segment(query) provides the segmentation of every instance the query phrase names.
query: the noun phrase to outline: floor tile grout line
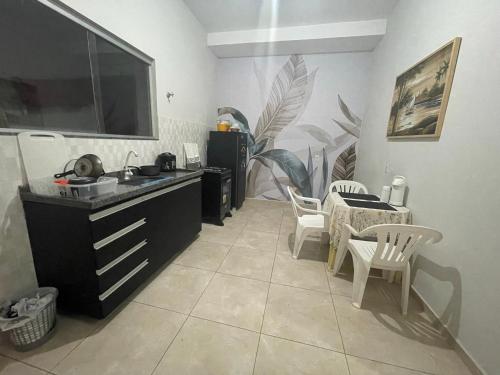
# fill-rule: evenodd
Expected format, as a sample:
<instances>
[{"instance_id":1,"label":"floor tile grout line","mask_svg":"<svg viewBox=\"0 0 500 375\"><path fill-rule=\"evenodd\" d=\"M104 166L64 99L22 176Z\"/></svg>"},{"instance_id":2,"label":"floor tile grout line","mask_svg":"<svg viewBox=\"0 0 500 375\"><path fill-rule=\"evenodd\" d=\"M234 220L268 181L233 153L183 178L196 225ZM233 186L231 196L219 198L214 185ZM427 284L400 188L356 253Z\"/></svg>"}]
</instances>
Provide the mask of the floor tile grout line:
<instances>
[{"instance_id":1,"label":"floor tile grout line","mask_svg":"<svg viewBox=\"0 0 500 375\"><path fill-rule=\"evenodd\" d=\"M151 375L153 375L160 364L164 358L171 346L174 342L178 335L181 331L187 321L189 317L189 315L187 316L185 316L185 318L182 324L179 328L174 336L170 342L162 355L154 367L150 374Z\"/></svg>"},{"instance_id":2,"label":"floor tile grout line","mask_svg":"<svg viewBox=\"0 0 500 375\"><path fill-rule=\"evenodd\" d=\"M247 276L237 275L225 272L220 271L221 266L231 251L235 246L242 247L245 246L233 245L225 245L230 247L227 253L222 261L216 270L189 265L177 263L173 262L172 264L183 267L195 269L208 272L213 272L225 275L242 278L246 279L266 282L277 285L290 287L303 290L312 291L320 293L330 294L345 297L350 297L343 294L339 294L332 292L330 286L328 291L323 291L321 290L308 288L272 281L272 273L274 270L274 266L276 258L278 253L276 249L273 262L273 266L271 274L271 279L267 280L259 279ZM255 249L248 247L251 250L255 250ZM263 251L268 251L266 250L260 250ZM328 278L327 281L328 284Z\"/></svg>"},{"instance_id":3,"label":"floor tile grout line","mask_svg":"<svg viewBox=\"0 0 500 375\"><path fill-rule=\"evenodd\" d=\"M255 281L260 281L265 282L269 284L270 282L270 278L269 280L265 280L252 277L239 275L232 274L227 272L223 272L217 271L216 273L227 276L229 276L241 278L248 280Z\"/></svg>"},{"instance_id":4,"label":"floor tile grout line","mask_svg":"<svg viewBox=\"0 0 500 375\"><path fill-rule=\"evenodd\" d=\"M41 371L47 373L53 374L52 370L48 370L37 366L33 364L27 362L22 359L17 359L7 354L1 353L0 352L0 357L3 357L11 360L15 362L20 363L27 366Z\"/></svg>"},{"instance_id":5,"label":"floor tile grout line","mask_svg":"<svg viewBox=\"0 0 500 375\"><path fill-rule=\"evenodd\" d=\"M333 352L344 355L349 373L350 373L349 363L347 356L354 357L404 369L415 371L419 371L425 374L434 375L433 373L393 364L356 355L346 353L335 307L334 298L335 295L346 297L344 294L335 294L326 274L329 292L325 292L313 289L304 288L291 285L276 283L269 281L242 276L229 274L219 271L223 263L235 246L235 241L231 244L223 244L229 248L216 271L202 268L178 264L176 265L212 272L213 274L200 296L194 304L189 314L184 313L177 311L131 300L127 304L133 302L183 315L185 319L152 372L154 373L170 348L173 344L189 318L190 317L215 323L234 328L239 329L258 334L258 343L254 360L254 372L256 363L261 339L263 335L287 341ZM282 337L264 333L262 331L264 319L267 307L271 284L280 285L298 289L330 294L341 338L343 352L340 351ZM208 288L216 273L251 280L266 282L269 283L260 330L256 331L192 315L194 309ZM276 241L275 250L271 272L271 279L274 272L275 263L278 255L278 243ZM88 334L68 355L75 350L90 336L101 327L97 327ZM28 363L12 358L15 361L24 363L29 366L54 375L52 371L39 368ZM280 234L283 223L284 214L282 214L280 229ZM200 240L204 242L214 243L214 245L219 244L210 241ZM243 232L245 227L243 227L239 233ZM324 271L327 272L325 264Z\"/></svg>"},{"instance_id":6,"label":"floor tile grout line","mask_svg":"<svg viewBox=\"0 0 500 375\"><path fill-rule=\"evenodd\" d=\"M321 349L333 351L337 353L344 354L346 353L340 351L311 344L300 341L290 339L283 337L273 335L266 333L262 333L262 328L259 331L252 330L242 327L202 317L190 313L191 317L208 321L218 324L220 324L231 327L245 330L251 332L265 335L297 343L302 344ZM228 275L245 279L266 282L269 284L273 284L303 290L321 293L324 294L330 294L330 292L326 292L293 286L266 281L249 278L241 276L234 275ZM187 314L181 312L169 309L163 308L163 309L182 314ZM278 244L276 244L276 250L274 260L276 259L277 255L277 248ZM266 306L268 301L269 289L266 299ZM233 246L237 245L231 245L229 250L228 255ZM227 275L227 274L220 272L216 271L216 273ZM156 307L158 306L150 305L149 306ZM263 321L260 326L262 327ZM273 266L274 268L274 261Z\"/></svg>"},{"instance_id":7,"label":"floor tile grout line","mask_svg":"<svg viewBox=\"0 0 500 375\"><path fill-rule=\"evenodd\" d=\"M326 294L330 295L331 293L328 291L322 291L315 289L306 288L282 283L276 282L271 281L271 284L288 287L302 290L307 291L315 292L319 293Z\"/></svg>"},{"instance_id":8,"label":"floor tile grout line","mask_svg":"<svg viewBox=\"0 0 500 375\"><path fill-rule=\"evenodd\" d=\"M327 277L327 281L330 292L330 297L333 308L334 314L335 314L335 318L339 332L340 337L342 345L342 349L344 353L346 364L348 371L349 374L351 374L349 363L347 357L346 350L342 333L337 314L333 297L332 292L332 288L328 279L328 275L326 274L327 270L327 264L325 264L324 267L325 276Z\"/></svg>"},{"instance_id":9,"label":"floor tile grout line","mask_svg":"<svg viewBox=\"0 0 500 375\"><path fill-rule=\"evenodd\" d=\"M174 260L173 264L190 268L193 268L214 273L200 296L194 304L189 314L174 310L139 302L132 299L126 304L135 303L183 315L185 318L181 326L172 340L167 347L162 356L152 371L153 374L175 340L177 336L184 326L189 317L193 317L236 328L247 330L259 334L259 343L260 341L260 335L262 331L263 320L262 320L259 332L254 331L239 327L198 317L192 314L192 312L204 294L209 285L215 276L216 273L225 274L219 271L223 263L235 245L235 240L231 245L223 244L230 247L227 252L216 271L204 269L202 268L177 264L176 264ZM16 361L23 363L27 365L41 370L47 372L47 371L51 372L85 341L90 336L101 327L97 327L87 335L69 352L49 370L39 368L28 363L16 360L15 358L10 358ZM235 275L230 275L232 276L252 280L262 281L268 283L268 289L266 297L266 303L264 308L263 317L264 318L271 281L267 281ZM278 242L276 242L271 275L274 269L274 263L276 258ZM245 229L248 223L246 223L240 230L238 233L241 234ZM282 224L283 218L283 212L281 217L280 232ZM204 240L199 241L217 244L213 242ZM258 347L257 345L256 357L258 352ZM256 360L255 356L254 367Z\"/></svg>"},{"instance_id":10,"label":"floor tile grout line","mask_svg":"<svg viewBox=\"0 0 500 375\"><path fill-rule=\"evenodd\" d=\"M203 268L195 266L183 264L178 263L174 262L173 263L174 265L189 268L191 268L203 271L212 272L217 272L217 271L213 269ZM228 251L229 253L229 250Z\"/></svg>"},{"instance_id":11,"label":"floor tile grout line","mask_svg":"<svg viewBox=\"0 0 500 375\"><path fill-rule=\"evenodd\" d=\"M152 371L154 373L165 356L190 317L215 323L234 328L239 329L258 334L258 343L255 355L253 372L255 369L261 339L263 335L324 350L332 351L339 354L344 354L349 374L351 373L349 366L348 356L386 365L408 370L422 372L423 374L436 375L435 373L416 369L352 354L348 354L345 349L334 300L334 296L346 297L350 297L345 295L336 293L326 274L329 292L295 286L242 276L229 274L219 271L227 257L236 245L236 240L229 244L222 244L210 241L200 239L200 241L217 245L223 245L228 247L226 254L215 271L202 268L177 264L179 266L192 268L210 272L213 272L213 274L197 300L194 304L189 314L184 313L170 309L139 302L133 300L127 301L127 305L132 302L180 314L186 317L183 322L160 359ZM329 293L331 298L341 338L343 352L307 343L265 333L262 332L265 314L267 308L269 295L272 284L285 286L293 288L322 293ZM252 280L262 281L269 283L260 330L256 331L192 315L194 309L208 288L216 273ZM87 335L62 359L52 368L54 369L63 361L86 340L103 326L98 326ZM30 367L41 370L44 373L57 375L51 370L45 370L29 363L6 356L17 362L23 363ZM278 255L279 240L276 244L271 273L271 279L274 272L275 263ZM282 213L279 237L281 234L281 230L283 226L284 214ZM240 234L246 229L246 223L238 233ZM324 271L328 273L325 263L324 265Z\"/></svg>"},{"instance_id":12,"label":"floor tile grout line","mask_svg":"<svg viewBox=\"0 0 500 375\"><path fill-rule=\"evenodd\" d=\"M183 264L173 262L172 264L183 267L195 269L202 271L219 273L220 274L224 275L237 277L246 279L250 280L261 281L265 282L270 283L270 280L265 280L247 276L237 275L226 272L219 271L220 268L226 257L227 256L225 256L220 266L218 266L217 270L205 268L203 268L195 266ZM232 249L232 247L230 247L230 249L226 255L230 255L229 254L229 253ZM252 250L254 249L248 248Z\"/></svg>"},{"instance_id":13,"label":"floor tile grout line","mask_svg":"<svg viewBox=\"0 0 500 375\"><path fill-rule=\"evenodd\" d=\"M407 370L414 372L416 372L428 375L443 375L441 374L427 371L403 366L394 364L392 363L385 362L378 360L368 358L357 355L345 353L347 357L348 356L353 357L360 359L378 363L389 366Z\"/></svg>"},{"instance_id":14,"label":"floor tile grout line","mask_svg":"<svg viewBox=\"0 0 500 375\"><path fill-rule=\"evenodd\" d=\"M146 306L155 308L166 311L182 315L183 315L187 317L190 315L188 313L182 312L169 308L167 308L150 304L138 301L133 300L129 302L132 303L134 303Z\"/></svg>"},{"instance_id":15,"label":"floor tile grout line","mask_svg":"<svg viewBox=\"0 0 500 375\"><path fill-rule=\"evenodd\" d=\"M219 265L214 275L210 281L209 284L213 279L217 273L222 274L224 273L219 273L219 271L225 261L231 252L235 245L237 241L237 238L231 245L230 249L229 250L226 254L226 255ZM253 367L255 370L255 365L257 357L258 350L260 342L260 333L257 334L259 334L258 338L258 342L255 354L254 361L254 367ZM241 234L245 229L248 225L248 220L243 227L239 232L238 234L241 235ZM190 316L197 317L191 314L194 309L194 307L193 308L191 312L190 311ZM269 293L270 283L269 281L268 289L268 293ZM208 284L207 287L202 294L203 295L208 287ZM193 306L196 306L198 304L199 300L198 300L195 305ZM264 314L262 318L263 320L264 318ZM262 327L262 322L261 324L261 329ZM271 275L272 277L272 273L271 271ZM236 276L234 277L238 277L240 276ZM201 295L200 298L201 300ZM265 306L264 309L265 311Z\"/></svg>"},{"instance_id":16,"label":"floor tile grout line","mask_svg":"<svg viewBox=\"0 0 500 375\"><path fill-rule=\"evenodd\" d=\"M167 353L171 346L174 342L181 331L185 324L192 315L191 314L194 309L202 297L215 276L216 272L213 273L213 274L200 295L196 301L193 305L189 313L186 317L183 323L179 329L176 333L174 337L169 344L159 360L151 373L151 375L153 375ZM232 247L232 244L231 247L226 255L226 257Z\"/></svg>"},{"instance_id":17,"label":"floor tile grout line","mask_svg":"<svg viewBox=\"0 0 500 375\"><path fill-rule=\"evenodd\" d=\"M80 341L76 346L72 349L61 359L49 370L44 370L46 371L50 371L52 372L54 370L65 360L79 347L91 336L104 326L106 325L105 320L104 318L103 320L99 321L98 322L96 327L87 335L82 339ZM131 301L127 301L125 306L129 304L130 302Z\"/></svg>"},{"instance_id":18,"label":"floor tile grout line","mask_svg":"<svg viewBox=\"0 0 500 375\"><path fill-rule=\"evenodd\" d=\"M323 347L309 343L279 336L274 335L267 333L261 333L261 335L267 336L275 338L280 339L294 343L309 346L314 348L321 349L333 352L339 354L345 355L347 354L341 351L329 348Z\"/></svg>"},{"instance_id":19,"label":"floor tile grout line","mask_svg":"<svg viewBox=\"0 0 500 375\"><path fill-rule=\"evenodd\" d=\"M260 327L258 341L255 355L254 359L254 363L252 373L253 374L255 373L255 369L259 350L261 338L262 336L262 330L264 322L269 296L271 285L272 276L274 271L274 265L276 260L278 245L279 238L279 234L278 233L278 238L275 245L275 252L273 260L273 262L271 270L270 281L268 287L265 304ZM281 227L283 224L283 211L282 211L280 227L280 231L281 231Z\"/></svg>"},{"instance_id":20,"label":"floor tile grout line","mask_svg":"<svg viewBox=\"0 0 500 375\"><path fill-rule=\"evenodd\" d=\"M165 351L156 365L153 370L151 374L152 375L156 370L172 345L186 323L190 317L196 317L191 314L199 302L217 273L217 271L227 257L234 245L234 241L231 245L226 244L224 245L229 246L228 252L227 252L216 271L209 271L214 273L213 274L200 295L196 301L192 306L183 323L172 340L167 347ZM195 266L190 268L196 268ZM209 240L205 242L210 242Z\"/></svg>"},{"instance_id":21,"label":"floor tile grout line","mask_svg":"<svg viewBox=\"0 0 500 375\"><path fill-rule=\"evenodd\" d=\"M183 314L176 311L171 310L150 305L146 305L148 306L183 315L197 319L206 321L217 324L223 325L225 326L242 330L252 333L258 334L280 339L291 342L305 345L316 348L330 351L341 354L347 354L343 352L338 350L337 350L316 345L309 343L288 338L271 334L253 330L239 326L234 325L195 315L189 315ZM143 304L139 302L135 302L135 303ZM369 359L361 357L359 358L365 359Z\"/></svg>"},{"instance_id":22,"label":"floor tile grout line","mask_svg":"<svg viewBox=\"0 0 500 375\"><path fill-rule=\"evenodd\" d=\"M202 320L213 323L221 325L242 330L259 335L259 331L257 331L242 327L226 323L219 321L214 320L199 316L195 315L190 315L189 317L196 319Z\"/></svg>"}]
</instances>

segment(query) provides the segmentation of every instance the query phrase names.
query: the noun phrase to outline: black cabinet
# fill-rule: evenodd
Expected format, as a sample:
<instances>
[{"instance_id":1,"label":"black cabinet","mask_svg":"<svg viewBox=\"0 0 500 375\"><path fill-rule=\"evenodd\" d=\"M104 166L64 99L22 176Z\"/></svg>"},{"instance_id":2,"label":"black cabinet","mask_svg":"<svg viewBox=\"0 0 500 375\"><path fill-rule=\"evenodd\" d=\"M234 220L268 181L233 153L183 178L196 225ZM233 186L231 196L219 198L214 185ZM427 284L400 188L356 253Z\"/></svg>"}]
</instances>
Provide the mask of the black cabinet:
<instances>
[{"instance_id":1,"label":"black cabinet","mask_svg":"<svg viewBox=\"0 0 500 375\"><path fill-rule=\"evenodd\" d=\"M211 167L221 167L231 169L232 175L231 206L239 209L242 205L245 198L246 188L246 173L247 151L247 133L239 132L225 132L211 131L209 137L207 148L207 165Z\"/></svg>"},{"instance_id":2,"label":"black cabinet","mask_svg":"<svg viewBox=\"0 0 500 375\"><path fill-rule=\"evenodd\" d=\"M160 189L121 203L95 211L53 204L23 201L37 277L40 286L53 286L59 289L58 303L61 308L101 318L106 316L156 270L191 242L201 229L201 180L196 178L166 188Z\"/></svg>"}]
</instances>

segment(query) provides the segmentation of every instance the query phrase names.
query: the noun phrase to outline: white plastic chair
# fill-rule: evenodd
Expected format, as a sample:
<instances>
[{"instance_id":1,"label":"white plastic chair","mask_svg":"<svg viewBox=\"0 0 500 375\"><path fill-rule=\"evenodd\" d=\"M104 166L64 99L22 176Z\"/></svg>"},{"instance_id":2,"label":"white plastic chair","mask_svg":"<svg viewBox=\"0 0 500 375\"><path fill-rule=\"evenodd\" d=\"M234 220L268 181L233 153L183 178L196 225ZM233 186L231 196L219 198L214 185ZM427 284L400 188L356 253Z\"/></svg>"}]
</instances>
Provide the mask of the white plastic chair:
<instances>
[{"instance_id":1,"label":"white plastic chair","mask_svg":"<svg viewBox=\"0 0 500 375\"><path fill-rule=\"evenodd\" d=\"M296 217L297 221L293 254L293 258L297 258L306 237L314 233L328 233L329 228L329 219L330 215L328 213L321 210L321 204L320 199L303 197L298 195L289 187L287 187L290 196L293 210ZM301 201L302 204L307 203L315 203L315 209L306 208L300 205L298 201Z\"/></svg>"},{"instance_id":2,"label":"white plastic chair","mask_svg":"<svg viewBox=\"0 0 500 375\"><path fill-rule=\"evenodd\" d=\"M427 227L401 224L385 224L371 226L358 233L355 229L348 224L344 224L345 228L338 248L337 259L334 266L333 272L335 276L344 260L348 249L351 253L353 258L354 272L352 304L360 309L370 269L375 268L390 271L392 276L397 270L402 272L402 291L401 304L403 316L407 314L410 283L410 268L409 259L419 245L438 243L442 238L442 234L438 231ZM350 239L351 235L358 237L377 236L377 242Z\"/></svg>"},{"instance_id":3,"label":"white plastic chair","mask_svg":"<svg viewBox=\"0 0 500 375\"><path fill-rule=\"evenodd\" d=\"M335 188L336 193L337 192L356 193L360 193L367 194L368 192L367 188L361 183L359 182L348 180L338 180L333 182L332 182L329 187L329 193L333 193Z\"/></svg>"}]
</instances>

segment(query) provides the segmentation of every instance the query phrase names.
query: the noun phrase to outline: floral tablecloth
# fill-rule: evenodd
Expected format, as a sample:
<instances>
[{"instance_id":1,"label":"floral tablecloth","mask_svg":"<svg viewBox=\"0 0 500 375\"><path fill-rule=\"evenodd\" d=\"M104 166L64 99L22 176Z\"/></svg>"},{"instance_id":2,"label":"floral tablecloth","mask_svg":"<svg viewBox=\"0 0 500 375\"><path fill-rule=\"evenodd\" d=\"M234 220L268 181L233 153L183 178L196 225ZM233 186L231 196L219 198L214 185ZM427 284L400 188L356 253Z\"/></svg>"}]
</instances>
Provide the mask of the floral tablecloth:
<instances>
[{"instance_id":1,"label":"floral tablecloth","mask_svg":"<svg viewBox=\"0 0 500 375\"><path fill-rule=\"evenodd\" d=\"M344 224L348 224L358 231L360 231L370 226L378 224L411 224L411 217L409 209L405 207L395 207L398 211L393 211L355 207L350 207L338 193L331 193L328 197L328 208L331 213L329 235L330 233L330 253L328 265L331 270L335 259L336 250L339 244Z\"/></svg>"}]
</instances>

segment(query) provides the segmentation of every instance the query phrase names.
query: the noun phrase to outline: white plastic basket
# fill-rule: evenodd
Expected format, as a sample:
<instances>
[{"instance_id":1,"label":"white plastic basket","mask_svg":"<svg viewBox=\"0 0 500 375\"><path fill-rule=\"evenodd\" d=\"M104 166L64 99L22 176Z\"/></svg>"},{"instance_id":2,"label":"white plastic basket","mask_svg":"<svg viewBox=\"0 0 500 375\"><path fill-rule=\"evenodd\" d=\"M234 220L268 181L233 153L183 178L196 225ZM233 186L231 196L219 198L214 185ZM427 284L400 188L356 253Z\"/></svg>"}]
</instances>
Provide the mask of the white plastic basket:
<instances>
[{"instance_id":1,"label":"white plastic basket","mask_svg":"<svg viewBox=\"0 0 500 375\"><path fill-rule=\"evenodd\" d=\"M115 192L119 180L115 177L100 177L97 182L88 184L78 185L73 185L69 184L63 185L54 183L54 185L58 185L59 189L60 195L66 197L71 197L83 199L90 198L98 196Z\"/></svg>"},{"instance_id":2,"label":"white plastic basket","mask_svg":"<svg viewBox=\"0 0 500 375\"><path fill-rule=\"evenodd\" d=\"M53 295L52 301L50 302L39 311L34 318L22 317L12 318L12 323L22 322L23 324L7 331L10 339L16 350L21 351L27 351L39 346L45 342L50 338L56 323L56 302L58 291L56 288L48 287L39 288L27 294L19 296L13 300L17 301L23 298L33 298L37 296L43 297L49 294Z\"/></svg>"}]
</instances>

